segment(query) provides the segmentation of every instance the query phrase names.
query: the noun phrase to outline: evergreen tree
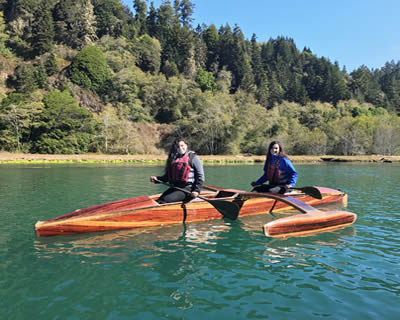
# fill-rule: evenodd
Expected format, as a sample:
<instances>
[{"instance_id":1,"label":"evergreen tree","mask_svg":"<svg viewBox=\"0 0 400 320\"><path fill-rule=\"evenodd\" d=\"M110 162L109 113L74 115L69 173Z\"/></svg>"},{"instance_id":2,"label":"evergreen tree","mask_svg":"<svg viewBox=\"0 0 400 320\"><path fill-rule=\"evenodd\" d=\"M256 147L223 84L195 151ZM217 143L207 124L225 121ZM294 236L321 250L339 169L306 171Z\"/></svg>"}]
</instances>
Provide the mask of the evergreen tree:
<instances>
[{"instance_id":1,"label":"evergreen tree","mask_svg":"<svg viewBox=\"0 0 400 320\"><path fill-rule=\"evenodd\" d=\"M93 0L94 6L94 12L96 20L97 36L100 38L105 35L109 35L113 37L117 37L122 35L123 25L123 13L124 15L123 7L120 0Z\"/></svg>"},{"instance_id":2,"label":"evergreen tree","mask_svg":"<svg viewBox=\"0 0 400 320\"><path fill-rule=\"evenodd\" d=\"M274 48L273 43L271 38L268 42L262 44L261 49L261 56L263 67L263 69L269 73L273 71L272 66L273 68L274 62Z\"/></svg>"},{"instance_id":3,"label":"evergreen tree","mask_svg":"<svg viewBox=\"0 0 400 320\"><path fill-rule=\"evenodd\" d=\"M300 74L293 72L290 75L290 77L287 90L285 95L285 99L289 101L296 102L300 103L300 104L304 105L308 102L308 98L306 90L302 82L302 78Z\"/></svg>"},{"instance_id":4,"label":"evergreen tree","mask_svg":"<svg viewBox=\"0 0 400 320\"><path fill-rule=\"evenodd\" d=\"M277 80L277 78L275 72L272 72L268 83L269 85L268 92L269 90L269 95L268 108L270 108L277 104L282 102L284 94L284 90L283 89Z\"/></svg>"},{"instance_id":5,"label":"evergreen tree","mask_svg":"<svg viewBox=\"0 0 400 320\"><path fill-rule=\"evenodd\" d=\"M146 17L147 7L146 2L141 0L134 0L133 7L135 10L135 26L139 36L144 34L147 33L147 28L146 21L147 15Z\"/></svg>"},{"instance_id":6,"label":"evergreen tree","mask_svg":"<svg viewBox=\"0 0 400 320\"><path fill-rule=\"evenodd\" d=\"M322 57L323 66L324 64L323 84L320 93L321 101L332 102L330 103L336 104L340 100L345 100L350 98L350 93L347 87L347 85L343 75L340 71L337 64L333 65L326 59Z\"/></svg>"},{"instance_id":7,"label":"evergreen tree","mask_svg":"<svg viewBox=\"0 0 400 320\"><path fill-rule=\"evenodd\" d=\"M164 52L165 51L173 50L174 43L173 42L172 33L174 28L174 24L176 21L176 16L174 16L174 12L169 0L163 0L163 4L158 8L157 13L156 19L155 34L156 38L160 41ZM171 58L170 52L166 52L168 53L163 53L163 59Z\"/></svg>"},{"instance_id":8,"label":"evergreen tree","mask_svg":"<svg viewBox=\"0 0 400 320\"><path fill-rule=\"evenodd\" d=\"M400 115L400 62L396 63L393 61L386 63L382 70L382 74L380 77L379 82L381 86L383 92L385 93L387 101L386 102L386 108L391 111L395 111Z\"/></svg>"},{"instance_id":9,"label":"evergreen tree","mask_svg":"<svg viewBox=\"0 0 400 320\"><path fill-rule=\"evenodd\" d=\"M182 0L180 1L176 0L174 1L179 2L179 8L180 16L179 14L180 21L183 27L185 27L189 29L191 28L191 24L193 20L192 16L194 11L194 4L189 0Z\"/></svg>"},{"instance_id":10,"label":"evergreen tree","mask_svg":"<svg viewBox=\"0 0 400 320\"><path fill-rule=\"evenodd\" d=\"M191 45L193 48L193 55L194 71L196 72L201 68L206 68L207 52L207 47L202 37L201 36L201 30L200 32L198 28L193 34ZM190 63L189 60L188 63Z\"/></svg>"},{"instance_id":11,"label":"evergreen tree","mask_svg":"<svg viewBox=\"0 0 400 320\"><path fill-rule=\"evenodd\" d=\"M31 64L26 63L16 66L15 70L13 75L9 76L7 82L9 86L15 88L17 93L30 93L37 89L38 85L36 79L36 68Z\"/></svg>"},{"instance_id":12,"label":"evergreen tree","mask_svg":"<svg viewBox=\"0 0 400 320\"><path fill-rule=\"evenodd\" d=\"M55 56L53 52L51 52L46 58L44 62L44 66L47 74L49 76L51 76L57 73L58 71L58 69Z\"/></svg>"},{"instance_id":13,"label":"evergreen tree","mask_svg":"<svg viewBox=\"0 0 400 320\"><path fill-rule=\"evenodd\" d=\"M260 80L260 84L258 85L256 90L255 92L255 96L259 104L266 108L269 106L269 96L270 96L269 92L269 88L268 81L266 73L265 72L262 76L262 79Z\"/></svg>"},{"instance_id":14,"label":"evergreen tree","mask_svg":"<svg viewBox=\"0 0 400 320\"><path fill-rule=\"evenodd\" d=\"M247 91L252 91L254 87L254 77L252 73L251 67L247 53L246 42L243 34L241 30L238 25L235 25L233 32L232 63L230 67L233 74L233 81L232 86L236 89L240 87ZM245 83L242 82L246 79Z\"/></svg>"},{"instance_id":15,"label":"evergreen tree","mask_svg":"<svg viewBox=\"0 0 400 320\"><path fill-rule=\"evenodd\" d=\"M32 27L37 7L41 4L42 0L9 0L6 5L5 11L4 12L7 23L8 29L13 36L18 37L25 41L32 37L33 32Z\"/></svg>"},{"instance_id":16,"label":"evergreen tree","mask_svg":"<svg viewBox=\"0 0 400 320\"><path fill-rule=\"evenodd\" d=\"M9 35L6 31L6 24L4 19L4 15L2 11L0 11L0 54L6 55L4 56L10 55L11 52L9 50L6 46L6 43L9 39Z\"/></svg>"},{"instance_id":17,"label":"evergreen tree","mask_svg":"<svg viewBox=\"0 0 400 320\"><path fill-rule=\"evenodd\" d=\"M39 4L35 13L35 19L32 24L33 34L31 40L34 56L43 54L43 53L51 51L53 44L53 40L55 36L53 19L51 13L51 4L52 0L42 0Z\"/></svg>"},{"instance_id":18,"label":"evergreen tree","mask_svg":"<svg viewBox=\"0 0 400 320\"><path fill-rule=\"evenodd\" d=\"M48 79L46 69L42 64L41 64L37 66L35 72L35 79L37 84L39 88L43 89L48 87L47 83Z\"/></svg>"},{"instance_id":19,"label":"evergreen tree","mask_svg":"<svg viewBox=\"0 0 400 320\"><path fill-rule=\"evenodd\" d=\"M79 49L91 44L97 39L96 32L96 18L93 11L93 6L90 0L60 0L54 8L54 16L56 36L56 40L60 43Z\"/></svg>"},{"instance_id":20,"label":"evergreen tree","mask_svg":"<svg viewBox=\"0 0 400 320\"><path fill-rule=\"evenodd\" d=\"M251 65L254 75L254 80L257 87L260 87L264 78L265 74L262 63L261 54L261 48L259 44L257 43L255 34L253 34L251 40L250 53L251 61Z\"/></svg>"},{"instance_id":21,"label":"evergreen tree","mask_svg":"<svg viewBox=\"0 0 400 320\"><path fill-rule=\"evenodd\" d=\"M219 39L219 51L218 55L219 59L219 70L224 69L232 73L232 84L237 82L233 73L233 69L234 58L233 54L234 46L234 41L232 31L228 24L223 27L222 25L218 31Z\"/></svg>"},{"instance_id":22,"label":"evergreen tree","mask_svg":"<svg viewBox=\"0 0 400 320\"><path fill-rule=\"evenodd\" d=\"M320 94L322 90L323 76L320 66L321 64L319 60L314 56L310 50L306 49L302 51L301 57L303 68L303 72L304 76L302 78L302 82L307 92L307 96L313 101L321 100Z\"/></svg>"},{"instance_id":23,"label":"evergreen tree","mask_svg":"<svg viewBox=\"0 0 400 320\"><path fill-rule=\"evenodd\" d=\"M209 26L203 31L202 36L207 48L207 52L206 69L216 74L219 68L219 36L218 31L215 26L215 25L212 24Z\"/></svg>"},{"instance_id":24,"label":"evergreen tree","mask_svg":"<svg viewBox=\"0 0 400 320\"><path fill-rule=\"evenodd\" d=\"M146 28L148 32L151 37L156 37L157 35L157 11L154 5L153 0L150 5L149 12L146 19Z\"/></svg>"}]
</instances>

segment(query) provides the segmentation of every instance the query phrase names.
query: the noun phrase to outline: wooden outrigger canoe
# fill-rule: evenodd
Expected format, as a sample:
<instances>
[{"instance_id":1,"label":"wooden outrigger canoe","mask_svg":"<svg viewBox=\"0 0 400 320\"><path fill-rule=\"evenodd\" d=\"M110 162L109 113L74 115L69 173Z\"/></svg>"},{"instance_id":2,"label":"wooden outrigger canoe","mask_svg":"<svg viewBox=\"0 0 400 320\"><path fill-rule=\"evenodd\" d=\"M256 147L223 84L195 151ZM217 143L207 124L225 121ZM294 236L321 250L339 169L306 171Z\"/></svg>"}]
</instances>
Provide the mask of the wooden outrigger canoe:
<instances>
[{"instance_id":1,"label":"wooden outrigger canoe","mask_svg":"<svg viewBox=\"0 0 400 320\"><path fill-rule=\"evenodd\" d=\"M222 218L221 213L209 202L199 198L186 203L175 203L159 204L155 201L160 195L140 196L106 203L74 211L46 221L39 221L34 225L37 236L45 236L66 235L79 233L94 232L157 226L187 222L195 222ZM212 191L202 191L202 197L211 200L231 202L237 205L239 209L239 216L257 215L268 212L273 208L274 212L287 210L292 207L304 213L303 217L320 211L310 206L316 206L335 203L340 203L343 207L347 206L347 196L343 191L321 187L316 187L322 195L320 200L301 192L293 192L289 196L268 194L252 193L234 189L226 189L213 186L203 186ZM282 232L275 234L271 231L267 231L265 235L276 236L282 236Z\"/></svg>"}]
</instances>

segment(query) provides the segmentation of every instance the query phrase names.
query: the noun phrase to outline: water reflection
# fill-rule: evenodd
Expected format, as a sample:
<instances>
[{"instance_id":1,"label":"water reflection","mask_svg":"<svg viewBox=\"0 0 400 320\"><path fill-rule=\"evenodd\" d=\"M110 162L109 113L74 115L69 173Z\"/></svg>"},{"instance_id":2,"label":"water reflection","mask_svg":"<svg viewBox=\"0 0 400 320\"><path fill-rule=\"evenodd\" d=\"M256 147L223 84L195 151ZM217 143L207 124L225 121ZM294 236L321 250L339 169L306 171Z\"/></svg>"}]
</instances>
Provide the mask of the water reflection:
<instances>
[{"instance_id":1,"label":"water reflection","mask_svg":"<svg viewBox=\"0 0 400 320\"><path fill-rule=\"evenodd\" d=\"M154 228L142 228L104 232L75 235L51 237L44 237L36 238L34 242L36 253L40 258L51 258L55 255L64 253L92 257L98 256L117 257L121 258L127 253L140 250L155 250L158 252L176 251L175 245L187 245L200 243L207 246L215 245L215 241L220 238L219 234L227 231L231 226L223 220L213 220L215 221L166 226Z\"/></svg>"}]
</instances>

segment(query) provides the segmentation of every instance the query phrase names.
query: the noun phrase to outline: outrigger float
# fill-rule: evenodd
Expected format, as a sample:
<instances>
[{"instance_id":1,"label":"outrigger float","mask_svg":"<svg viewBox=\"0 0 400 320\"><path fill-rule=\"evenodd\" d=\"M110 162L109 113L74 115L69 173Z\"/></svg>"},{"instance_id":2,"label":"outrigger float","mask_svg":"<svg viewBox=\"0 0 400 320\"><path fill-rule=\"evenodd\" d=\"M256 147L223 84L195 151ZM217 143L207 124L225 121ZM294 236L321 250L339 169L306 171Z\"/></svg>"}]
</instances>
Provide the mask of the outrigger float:
<instances>
[{"instance_id":1,"label":"outrigger float","mask_svg":"<svg viewBox=\"0 0 400 320\"><path fill-rule=\"evenodd\" d=\"M35 225L36 236L51 236L115 230L158 226L218 219L222 216L234 220L238 217L256 215L271 212L283 212L294 208L301 213L275 220L264 225L263 229L266 236L273 237L284 237L304 235L341 228L352 224L356 219L356 214L346 211L322 211L315 208L317 206L332 204L339 204L343 207L347 207L347 196L343 191L322 187L310 187L298 188L290 193L284 195L265 193L246 192L241 190L220 188L215 186L204 185L210 191L203 191L199 197L187 203L178 202L174 203L158 204L156 201L160 195L134 197L106 203L74 211L46 221L38 221Z\"/></svg>"}]
</instances>

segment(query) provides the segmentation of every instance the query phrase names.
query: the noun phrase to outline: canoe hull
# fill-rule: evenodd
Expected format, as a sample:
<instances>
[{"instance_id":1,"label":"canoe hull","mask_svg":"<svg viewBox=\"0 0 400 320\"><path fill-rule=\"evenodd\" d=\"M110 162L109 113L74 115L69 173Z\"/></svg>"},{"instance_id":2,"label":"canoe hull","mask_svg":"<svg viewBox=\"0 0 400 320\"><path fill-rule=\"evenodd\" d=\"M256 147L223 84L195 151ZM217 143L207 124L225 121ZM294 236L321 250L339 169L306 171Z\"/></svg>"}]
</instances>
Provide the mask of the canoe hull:
<instances>
[{"instance_id":1,"label":"canoe hull","mask_svg":"<svg viewBox=\"0 0 400 320\"><path fill-rule=\"evenodd\" d=\"M45 236L66 235L80 233L95 232L146 227L150 227L187 222L195 222L222 218L221 214L209 203L198 198L185 204L180 203L158 204L155 200L160 195L136 197L110 202L82 209L45 221L38 221L35 225L36 236ZM240 207L239 217L267 213L274 205L274 212L287 210L291 207L282 202L277 202L273 199L263 198L256 198L243 201L236 197L241 190L224 189L224 192L204 192L203 196L211 199L215 198L236 203ZM347 206L347 195L340 191L326 188L318 187L323 195L323 199L315 199L304 194L298 193L291 195L302 201L313 206L335 203L339 203L343 206Z\"/></svg>"}]
</instances>

